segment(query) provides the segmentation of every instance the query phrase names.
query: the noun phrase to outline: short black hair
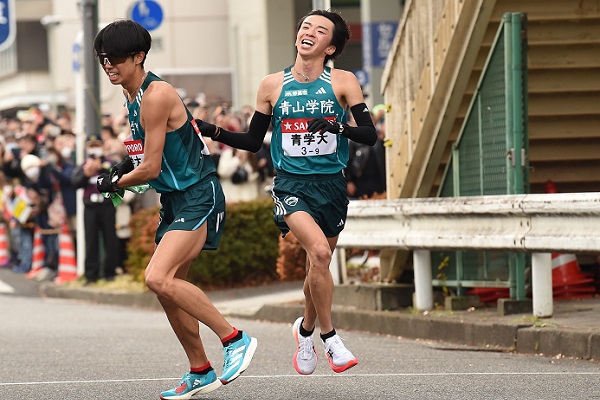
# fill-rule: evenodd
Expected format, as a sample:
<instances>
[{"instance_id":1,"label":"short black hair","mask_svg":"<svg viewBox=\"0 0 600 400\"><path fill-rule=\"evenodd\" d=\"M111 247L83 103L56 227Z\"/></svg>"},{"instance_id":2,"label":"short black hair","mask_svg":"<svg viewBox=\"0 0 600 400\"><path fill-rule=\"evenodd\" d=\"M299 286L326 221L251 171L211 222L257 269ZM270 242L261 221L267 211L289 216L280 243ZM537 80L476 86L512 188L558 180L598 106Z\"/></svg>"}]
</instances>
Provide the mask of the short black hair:
<instances>
[{"instance_id":1,"label":"short black hair","mask_svg":"<svg viewBox=\"0 0 600 400\"><path fill-rule=\"evenodd\" d=\"M152 38L149 32L143 27L135 21L124 19L120 19L109 24L99 31L94 40L94 48L96 55L103 52L113 56L124 57L140 52L144 51L144 58L140 66L143 68L146 57L151 47Z\"/></svg>"},{"instance_id":2,"label":"short black hair","mask_svg":"<svg viewBox=\"0 0 600 400\"><path fill-rule=\"evenodd\" d=\"M342 53L346 44L350 37L350 30L348 25L341 15L336 12L317 9L318 10L313 10L300 19L296 27L296 31L298 32L307 17L315 15L323 16L333 22L334 28L332 39L330 45L334 45L336 49L334 53L330 55L326 55L324 62L325 64L330 60L334 59Z\"/></svg>"}]
</instances>

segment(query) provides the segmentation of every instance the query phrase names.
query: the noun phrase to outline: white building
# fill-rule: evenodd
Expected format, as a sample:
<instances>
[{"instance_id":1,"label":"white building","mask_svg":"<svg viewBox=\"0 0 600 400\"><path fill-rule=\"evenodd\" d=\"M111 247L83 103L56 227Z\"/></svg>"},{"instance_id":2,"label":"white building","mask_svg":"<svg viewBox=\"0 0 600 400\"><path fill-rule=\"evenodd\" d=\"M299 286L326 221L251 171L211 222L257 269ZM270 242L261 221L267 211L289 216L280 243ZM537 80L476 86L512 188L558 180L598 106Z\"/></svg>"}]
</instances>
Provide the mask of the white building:
<instances>
[{"instance_id":1,"label":"white building","mask_svg":"<svg viewBox=\"0 0 600 400\"><path fill-rule=\"evenodd\" d=\"M195 98L200 95L213 104L227 102L236 107L254 105L257 87L264 76L292 64L294 57L295 25L299 18L311 10L313 1L306 0L87 0L98 5L98 23L100 27L118 18L132 18L132 13L145 16L147 22L157 27L149 31L154 41L145 66L175 86L183 97ZM15 41L0 53L0 114L8 115L33 104L47 103L54 110L75 111L77 92L77 75L82 73L81 57L82 17L79 0L0 0L0 5L14 5L16 20ZM400 16L402 0L362 0L352 0L332 0L332 8L340 12L351 23L352 38L343 54L336 62L336 67L357 71L363 68L361 19L377 10L397 22ZM121 91L111 85L100 70L99 88L101 105L97 108L99 113L113 113L120 110L124 99ZM374 97L379 96L379 91L374 89Z\"/></svg>"}]
</instances>

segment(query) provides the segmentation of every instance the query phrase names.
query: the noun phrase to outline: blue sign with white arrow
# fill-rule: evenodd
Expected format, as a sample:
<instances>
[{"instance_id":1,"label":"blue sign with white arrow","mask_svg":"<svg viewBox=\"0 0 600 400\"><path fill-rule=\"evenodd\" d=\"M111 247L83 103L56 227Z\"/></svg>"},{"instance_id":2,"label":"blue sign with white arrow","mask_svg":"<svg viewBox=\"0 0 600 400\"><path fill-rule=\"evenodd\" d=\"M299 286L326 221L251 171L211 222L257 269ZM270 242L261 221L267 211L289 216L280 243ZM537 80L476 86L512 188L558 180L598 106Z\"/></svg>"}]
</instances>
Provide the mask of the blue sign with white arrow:
<instances>
[{"instance_id":1,"label":"blue sign with white arrow","mask_svg":"<svg viewBox=\"0 0 600 400\"><path fill-rule=\"evenodd\" d=\"M161 25L163 18L163 10L159 3L153 0L140 0L135 3L131 9L130 18L134 21L138 23L149 31L156 29Z\"/></svg>"},{"instance_id":2,"label":"blue sign with white arrow","mask_svg":"<svg viewBox=\"0 0 600 400\"><path fill-rule=\"evenodd\" d=\"M11 46L14 41L15 37L16 28L15 21L15 11L14 0L0 0L0 51L1 51Z\"/></svg>"}]
</instances>

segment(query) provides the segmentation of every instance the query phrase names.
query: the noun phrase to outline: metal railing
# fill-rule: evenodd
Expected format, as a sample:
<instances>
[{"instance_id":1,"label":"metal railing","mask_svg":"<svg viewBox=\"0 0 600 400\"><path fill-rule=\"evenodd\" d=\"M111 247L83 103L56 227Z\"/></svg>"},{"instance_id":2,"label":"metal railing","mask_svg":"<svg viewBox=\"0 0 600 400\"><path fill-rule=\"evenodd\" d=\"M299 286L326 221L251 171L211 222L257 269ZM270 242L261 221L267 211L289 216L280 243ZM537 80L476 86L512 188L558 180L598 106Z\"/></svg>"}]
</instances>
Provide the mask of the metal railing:
<instances>
[{"instance_id":1,"label":"metal railing","mask_svg":"<svg viewBox=\"0 0 600 400\"><path fill-rule=\"evenodd\" d=\"M535 316L548 317L553 313L551 252L575 253L580 252L600 252L600 193L572 193L568 194L537 194L436 198L354 201L350 203L345 229L339 236L338 248L413 250L415 281L415 309L428 310L433 307L433 293L430 251L435 250L502 250L532 254L532 280L533 312ZM334 262L338 262L342 283L346 277L344 251L337 251Z\"/></svg>"}]
</instances>

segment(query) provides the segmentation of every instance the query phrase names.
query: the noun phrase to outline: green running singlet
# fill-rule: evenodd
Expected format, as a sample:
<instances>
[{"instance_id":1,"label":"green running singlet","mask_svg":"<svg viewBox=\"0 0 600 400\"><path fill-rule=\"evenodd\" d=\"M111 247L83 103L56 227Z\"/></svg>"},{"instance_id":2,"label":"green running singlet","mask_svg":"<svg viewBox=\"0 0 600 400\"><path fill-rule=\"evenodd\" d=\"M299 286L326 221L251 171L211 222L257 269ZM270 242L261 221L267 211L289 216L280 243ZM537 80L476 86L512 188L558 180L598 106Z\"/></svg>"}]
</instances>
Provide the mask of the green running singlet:
<instances>
[{"instance_id":1,"label":"green running singlet","mask_svg":"<svg viewBox=\"0 0 600 400\"><path fill-rule=\"evenodd\" d=\"M333 91L331 83L331 69L326 66L320 77L313 82L303 83L296 81L289 67L284 70L284 79L281 93L273 108L273 132L271 142L271 153L275 169L294 174L304 175L315 174L335 174L345 168L348 160L348 139L343 136L329 132L310 134L306 129L309 120L316 118L324 118L334 121L345 122L346 112L339 103Z\"/></svg>"},{"instance_id":2,"label":"green running singlet","mask_svg":"<svg viewBox=\"0 0 600 400\"><path fill-rule=\"evenodd\" d=\"M161 171L158 177L148 182L159 193L164 193L183 190L216 174L216 168L212 159L209 155L208 149L196 127L192 125L192 114L185 107L188 119L180 128L174 131L167 132L162 157ZM149 71L133 102L126 102L128 117L132 133L133 140L125 143L127 149L134 162L134 166L139 165L143 159L143 148L145 140L145 133L140 122L140 108L144 92L153 81L162 81L162 79Z\"/></svg>"}]
</instances>

